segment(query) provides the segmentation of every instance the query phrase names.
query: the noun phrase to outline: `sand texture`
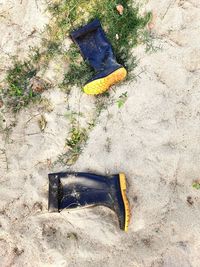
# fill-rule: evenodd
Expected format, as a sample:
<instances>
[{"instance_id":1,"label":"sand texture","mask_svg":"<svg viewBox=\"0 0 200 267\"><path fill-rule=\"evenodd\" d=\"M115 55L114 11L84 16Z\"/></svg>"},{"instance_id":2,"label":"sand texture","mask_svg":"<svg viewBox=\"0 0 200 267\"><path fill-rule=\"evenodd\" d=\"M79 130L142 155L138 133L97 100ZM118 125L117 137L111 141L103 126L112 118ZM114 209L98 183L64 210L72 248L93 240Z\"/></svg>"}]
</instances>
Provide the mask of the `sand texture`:
<instances>
[{"instance_id":1,"label":"sand texture","mask_svg":"<svg viewBox=\"0 0 200 267\"><path fill-rule=\"evenodd\" d=\"M51 102L51 108L47 110L39 105L32 105L20 111L16 116L1 107L0 161L0 267L7 267L62 267L200 267L199 251L200 245L200 191L191 186L200 176L200 0L150 0L145 6L145 10L153 10L156 15L155 26L152 30L157 51L152 53L146 53L143 45L132 50L140 62L134 72L138 78L131 82L117 86L111 92L110 98L115 100L123 93L127 92L128 97L122 108L118 108L116 101L111 101L106 110L102 111L94 128L90 131L87 143L77 162L69 168L74 171L89 171L104 174L126 173L128 184L128 197L130 201L132 216L128 234L121 231L115 214L107 208L99 207L70 212L64 211L59 214L50 214L47 209L48 201L48 173L54 171L63 171L69 169L58 164L52 165L59 155L66 151L65 141L70 128L70 122L66 115L69 111L81 112L80 123L83 127L95 118L95 97L84 95L79 88L74 87L68 97L56 86L42 94ZM45 13L45 2L30 0L16 1L0 0L0 60L1 80L10 65L10 57L14 55L26 56L30 45L39 44L42 30L48 21L48 17ZM48 74L48 79L56 80L59 72L54 74L55 66L53 62ZM47 123L43 132L39 127L38 121L43 115Z\"/></svg>"}]
</instances>

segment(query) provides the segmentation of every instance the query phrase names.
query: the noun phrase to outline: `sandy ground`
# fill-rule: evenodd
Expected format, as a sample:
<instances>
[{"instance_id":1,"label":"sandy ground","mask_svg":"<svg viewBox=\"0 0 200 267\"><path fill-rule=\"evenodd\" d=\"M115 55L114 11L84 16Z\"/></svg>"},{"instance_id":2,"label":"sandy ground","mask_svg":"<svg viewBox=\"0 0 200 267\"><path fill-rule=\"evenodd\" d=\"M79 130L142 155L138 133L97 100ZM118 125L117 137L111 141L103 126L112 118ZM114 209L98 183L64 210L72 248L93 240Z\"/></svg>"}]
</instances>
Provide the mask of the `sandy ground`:
<instances>
[{"instance_id":1,"label":"sandy ground","mask_svg":"<svg viewBox=\"0 0 200 267\"><path fill-rule=\"evenodd\" d=\"M37 105L19 112L17 118L1 109L0 164L0 192L1 196L0 211L0 266L5 267L12 266L21 267L25 266L108 267L200 267L199 255L200 243L199 231L200 219L200 192L192 187L192 182L200 177L200 26L200 4L198 0L150 0L146 6L146 10L153 10L157 15L154 31L156 42L162 48L155 53L146 54L142 46L132 51L140 60L135 73L139 75L136 81L116 87L111 93L112 98L128 91L128 99L120 110L115 102L101 113L97 124L91 132L86 146L78 161L71 169L77 171L92 171L103 174L126 173L128 181L128 196L131 204L132 218L128 233L120 232L115 214L105 208L94 208L71 212L62 212L58 214L49 214L47 210L48 183L47 174L51 171L50 162L55 160L59 154L65 152L65 140L70 126L65 114L70 111L80 111L84 114L81 120L82 126L94 118L94 98L83 94L79 88L74 88L69 98L57 88L48 91L43 94L52 102L52 111L48 112ZM9 59L11 55L26 55L30 45L40 43L40 33L48 19L42 2L29 0L17 1L0 0L0 25L1 77L10 64ZM42 114L46 117L47 125L44 132L40 132L38 120ZM67 169L56 166L53 170L59 171ZM9 132L8 128L15 122L16 126Z\"/></svg>"}]
</instances>

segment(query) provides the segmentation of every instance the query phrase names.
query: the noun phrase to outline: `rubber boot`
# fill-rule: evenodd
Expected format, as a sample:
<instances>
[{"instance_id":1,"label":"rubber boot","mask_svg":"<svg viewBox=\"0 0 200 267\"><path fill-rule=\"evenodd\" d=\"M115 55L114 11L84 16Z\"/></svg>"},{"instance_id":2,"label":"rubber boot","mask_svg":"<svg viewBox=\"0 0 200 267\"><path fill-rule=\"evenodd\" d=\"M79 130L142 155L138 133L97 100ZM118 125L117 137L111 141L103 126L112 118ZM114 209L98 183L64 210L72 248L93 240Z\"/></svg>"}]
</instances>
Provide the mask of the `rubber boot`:
<instances>
[{"instance_id":1,"label":"rubber boot","mask_svg":"<svg viewBox=\"0 0 200 267\"><path fill-rule=\"evenodd\" d=\"M53 173L49 174L49 206L48 208L50 212L58 212L64 209L71 209L81 207L88 207L92 205L100 205L105 206L113 210L117 214L120 228L127 231L129 223L130 217L130 212L129 203L126 194L126 179L123 173L111 176L102 176L94 174L88 173L64 173Z\"/></svg>"},{"instance_id":2,"label":"rubber boot","mask_svg":"<svg viewBox=\"0 0 200 267\"><path fill-rule=\"evenodd\" d=\"M108 40L103 30L99 20L97 19L70 34L73 40L79 47L82 55L85 60L87 60L96 72L96 75L89 80L86 84L83 89L85 93L89 94L94 95L100 94L106 91L111 86L118 82L122 81L126 77L127 73L126 69L122 65L118 64L114 55L111 45Z\"/></svg>"}]
</instances>

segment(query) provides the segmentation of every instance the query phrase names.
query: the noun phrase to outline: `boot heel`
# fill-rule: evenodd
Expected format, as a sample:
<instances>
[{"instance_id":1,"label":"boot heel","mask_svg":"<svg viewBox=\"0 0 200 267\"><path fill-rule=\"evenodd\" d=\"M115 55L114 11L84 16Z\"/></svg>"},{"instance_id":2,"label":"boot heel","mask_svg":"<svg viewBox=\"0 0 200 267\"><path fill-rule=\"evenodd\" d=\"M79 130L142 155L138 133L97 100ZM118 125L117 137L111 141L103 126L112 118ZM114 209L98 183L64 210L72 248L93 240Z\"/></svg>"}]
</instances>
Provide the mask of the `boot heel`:
<instances>
[{"instance_id":1,"label":"boot heel","mask_svg":"<svg viewBox=\"0 0 200 267\"><path fill-rule=\"evenodd\" d=\"M124 173L120 173L119 175L120 187L123 201L125 210L125 218L124 231L127 231L128 230L128 226L130 222L130 219L131 215L129 203L126 193L126 178Z\"/></svg>"},{"instance_id":2,"label":"boot heel","mask_svg":"<svg viewBox=\"0 0 200 267\"><path fill-rule=\"evenodd\" d=\"M114 85L114 84L119 82L125 79L127 75L127 72L125 68L122 68L118 69L108 76L111 76L109 77L110 81L108 82L110 82L110 86Z\"/></svg>"}]
</instances>

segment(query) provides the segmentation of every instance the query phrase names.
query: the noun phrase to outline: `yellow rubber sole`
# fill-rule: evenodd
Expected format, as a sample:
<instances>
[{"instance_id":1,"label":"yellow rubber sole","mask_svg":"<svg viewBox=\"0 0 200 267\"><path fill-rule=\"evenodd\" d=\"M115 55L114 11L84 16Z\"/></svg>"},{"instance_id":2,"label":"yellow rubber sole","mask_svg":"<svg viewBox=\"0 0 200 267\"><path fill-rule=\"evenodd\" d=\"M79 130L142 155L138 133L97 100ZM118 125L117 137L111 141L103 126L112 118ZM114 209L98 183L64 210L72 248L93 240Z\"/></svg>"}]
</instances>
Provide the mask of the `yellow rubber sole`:
<instances>
[{"instance_id":1,"label":"yellow rubber sole","mask_svg":"<svg viewBox=\"0 0 200 267\"><path fill-rule=\"evenodd\" d=\"M109 89L110 87L111 86L123 80L127 76L127 72L125 68L121 67L123 68L120 68L115 71L107 76L93 81L87 84L83 87L83 89L86 94L93 95L97 95L103 93Z\"/></svg>"},{"instance_id":2,"label":"yellow rubber sole","mask_svg":"<svg viewBox=\"0 0 200 267\"><path fill-rule=\"evenodd\" d=\"M124 173L120 173L119 176L120 185L122 197L123 199L125 210L125 220L124 231L128 231L128 228L130 221L131 214L130 209L129 203L126 193L126 178Z\"/></svg>"}]
</instances>

